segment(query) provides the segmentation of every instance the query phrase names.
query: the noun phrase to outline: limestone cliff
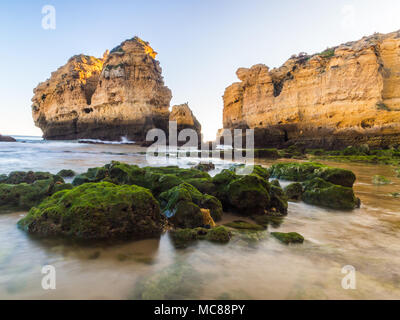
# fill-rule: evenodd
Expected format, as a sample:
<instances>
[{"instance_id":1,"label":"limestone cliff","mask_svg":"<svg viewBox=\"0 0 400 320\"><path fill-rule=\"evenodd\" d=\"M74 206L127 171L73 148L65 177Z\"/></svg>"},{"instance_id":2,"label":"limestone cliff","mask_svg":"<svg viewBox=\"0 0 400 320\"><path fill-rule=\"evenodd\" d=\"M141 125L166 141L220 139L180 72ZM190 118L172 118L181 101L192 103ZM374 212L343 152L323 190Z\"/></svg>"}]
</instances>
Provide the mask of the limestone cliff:
<instances>
[{"instance_id":1,"label":"limestone cliff","mask_svg":"<svg viewBox=\"0 0 400 320\"><path fill-rule=\"evenodd\" d=\"M261 64L248 68L238 68L237 75L241 82L235 83L226 89L223 99L224 103L223 125L225 129L244 128L255 128L255 146L268 146L281 147L300 142L310 147L339 148L344 146L368 143L374 147L384 147L400 143L400 31L388 34L375 34L355 42L350 42L314 55L301 54L297 56L293 56L281 67L271 70L266 66Z\"/></svg>"},{"instance_id":2,"label":"limestone cliff","mask_svg":"<svg viewBox=\"0 0 400 320\"><path fill-rule=\"evenodd\" d=\"M178 132L179 132L184 129L191 129L195 130L198 136L200 142L201 138L201 125L194 115L189 106L186 102L185 104L177 105L172 107L172 110L169 117L169 121L176 121L177 123L177 128Z\"/></svg>"},{"instance_id":3,"label":"limestone cliff","mask_svg":"<svg viewBox=\"0 0 400 320\"><path fill-rule=\"evenodd\" d=\"M122 136L135 141L143 141L149 129L156 128L167 129L168 123L171 92L164 84L159 63L155 58L157 53L144 41L136 37L124 42L110 52L106 52L102 59L81 55L72 57L65 66L52 73L51 78L37 87L34 92L32 111L35 124L42 129L45 139L83 139L120 140Z\"/></svg>"}]
</instances>

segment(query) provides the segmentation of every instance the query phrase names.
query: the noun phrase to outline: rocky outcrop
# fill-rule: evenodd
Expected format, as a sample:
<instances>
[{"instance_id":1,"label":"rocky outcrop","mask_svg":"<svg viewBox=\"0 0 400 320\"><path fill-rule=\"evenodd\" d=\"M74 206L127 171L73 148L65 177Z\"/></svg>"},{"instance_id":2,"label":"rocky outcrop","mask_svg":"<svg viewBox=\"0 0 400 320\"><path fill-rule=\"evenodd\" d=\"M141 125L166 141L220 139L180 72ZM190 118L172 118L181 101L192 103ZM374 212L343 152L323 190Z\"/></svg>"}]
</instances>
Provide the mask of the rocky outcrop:
<instances>
[{"instance_id":1,"label":"rocky outcrop","mask_svg":"<svg viewBox=\"0 0 400 320\"><path fill-rule=\"evenodd\" d=\"M16 142L16 139L13 138L8 136L4 136L0 135L0 142Z\"/></svg>"},{"instance_id":2,"label":"rocky outcrop","mask_svg":"<svg viewBox=\"0 0 400 320\"><path fill-rule=\"evenodd\" d=\"M188 102L184 104L178 105L173 106L171 112L169 116L169 122L176 122L177 128L178 133L185 129L191 129L196 131L200 143L201 140L201 125L194 115L189 107Z\"/></svg>"},{"instance_id":3,"label":"rocky outcrop","mask_svg":"<svg viewBox=\"0 0 400 320\"><path fill-rule=\"evenodd\" d=\"M296 143L301 143L307 146L331 149L368 143L371 147L384 147L400 144L400 31L388 34L375 34L355 42L346 43L311 56L304 54L293 56L279 68L271 70L262 63L249 68L238 68L237 75L241 82L235 83L226 89L224 96L224 109L223 122L225 129L240 129L251 128L255 130L255 146L283 147Z\"/></svg>"},{"instance_id":4,"label":"rocky outcrop","mask_svg":"<svg viewBox=\"0 0 400 320\"><path fill-rule=\"evenodd\" d=\"M67 64L52 74L50 79L40 84L34 91L32 110L35 124L42 129L45 139L63 140L68 139L86 139L119 140L123 137L136 141L144 141L148 130L154 128L167 129L168 123L171 92L164 84L159 63L155 58L157 54L147 43L137 37L124 42L110 52L106 52L102 59L81 55L72 57Z\"/></svg>"}]
</instances>

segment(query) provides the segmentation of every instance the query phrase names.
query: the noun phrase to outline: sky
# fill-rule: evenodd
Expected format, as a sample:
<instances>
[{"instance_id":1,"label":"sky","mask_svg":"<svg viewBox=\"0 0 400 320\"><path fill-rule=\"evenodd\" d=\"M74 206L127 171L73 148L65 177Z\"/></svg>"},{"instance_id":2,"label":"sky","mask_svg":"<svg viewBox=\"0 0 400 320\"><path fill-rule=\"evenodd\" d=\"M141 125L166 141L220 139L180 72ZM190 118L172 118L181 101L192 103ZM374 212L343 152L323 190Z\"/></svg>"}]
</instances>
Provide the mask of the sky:
<instances>
[{"instance_id":1,"label":"sky","mask_svg":"<svg viewBox=\"0 0 400 320\"><path fill-rule=\"evenodd\" d=\"M250 67L261 62L271 68L280 66L292 55L300 52L315 53L336 45L378 32L385 33L400 29L400 0L338 0L332 1L306 0L282 0L278 1L258 0L161 0L157 1L115 0L41 0L2 0L0 6L0 64L1 68L0 85L0 134L41 135L41 130L35 127L31 115L32 90L41 82L49 78L52 71L65 64L71 56L81 53L101 57L106 49L112 49L123 41L136 35L147 41L160 54L156 57L161 63L165 84L172 90L173 98L170 106L187 102L202 125L206 140L215 138L216 131L222 127L223 96L225 88L238 80L235 74L238 67ZM47 5L53 5L56 11L56 29L43 29L42 24L42 8Z\"/></svg>"}]
</instances>

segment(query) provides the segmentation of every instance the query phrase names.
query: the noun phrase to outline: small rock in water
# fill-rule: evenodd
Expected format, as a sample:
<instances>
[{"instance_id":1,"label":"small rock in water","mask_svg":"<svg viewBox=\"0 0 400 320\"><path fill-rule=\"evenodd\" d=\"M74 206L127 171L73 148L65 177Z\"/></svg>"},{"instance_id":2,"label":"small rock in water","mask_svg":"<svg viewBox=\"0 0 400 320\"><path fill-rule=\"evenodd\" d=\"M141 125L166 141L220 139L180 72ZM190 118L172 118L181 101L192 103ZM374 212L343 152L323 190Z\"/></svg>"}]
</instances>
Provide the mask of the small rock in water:
<instances>
[{"instance_id":1,"label":"small rock in water","mask_svg":"<svg viewBox=\"0 0 400 320\"><path fill-rule=\"evenodd\" d=\"M193 169L196 169L204 172L208 172L215 169L215 165L213 163L209 162L210 163L202 162L193 167Z\"/></svg>"},{"instance_id":2,"label":"small rock in water","mask_svg":"<svg viewBox=\"0 0 400 320\"><path fill-rule=\"evenodd\" d=\"M68 178L73 177L77 174L72 170L71 170L64 169L59 172L56 174L64 178Z\"/></svg>"},{"instance_id":3,"label":"small rock in water","mask_svg":"<svg viewBox=\"0 0 400 320\"><path fill-rule=\"evenodd\" d=\"M289 245L287 244L299 243L303 243L304 241L304 237L301 235L297 233L293 232L289 233L274 232L270 234L283 243Z\"/></svg>"},{"instance_id":4,"label":"small rock in water","mask_svg":"<svg viewBox=\"0 0 400 320\"><path fill-rule=\"evenodd\" d=\"M253 230L260 231L265 230L265 227L262 225L249 223L249 222L237 220L238 221L235 221L225 224L225 226L235 229L244 230Z\"/></svg>"},{"instance_id":5,"label":"small rock in water","mask_svg":"<svg viewBox=\"0 0 400 320\"><path fill-rule=\"evenodd\" d=\"M383 176L379 175L375 175L372 179L372 183L375 185L386 185L391 183L391 181L387 178Z\"/></svg>"}]
</instances>

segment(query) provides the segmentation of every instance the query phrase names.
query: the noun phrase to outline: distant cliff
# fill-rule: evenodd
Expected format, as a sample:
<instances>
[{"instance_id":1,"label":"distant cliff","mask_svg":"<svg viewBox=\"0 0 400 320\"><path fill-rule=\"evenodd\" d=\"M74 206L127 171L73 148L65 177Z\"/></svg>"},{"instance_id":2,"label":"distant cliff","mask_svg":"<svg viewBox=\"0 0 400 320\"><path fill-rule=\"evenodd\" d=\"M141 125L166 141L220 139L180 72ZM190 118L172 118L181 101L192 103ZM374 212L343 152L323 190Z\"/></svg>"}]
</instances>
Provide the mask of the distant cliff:
<instances>
[{"instance_id":1,"label":"distant cliff","mask_svg":"<svg viewBox=\"0 0 400 320\"><path fill-rule=\"evenodd\" d=\"M292 57L281 67L271 70L265 65L255 65L249 69L239 68L236 74L241 81L226 88L224 96L223 124L225 129L246 128L255 128L255 146L283 147L298 142L302 143L310 147L339 148L346 146L367 143L374 147L385 147L400 143L400 31L388 34L375 34L355 42L350 42L313 55L302 54Z\"/></svg>"},{"instance_id":2,"label":"distant cliff","mask_svg":"<svg viewBox=\"0 0 400 320\"><path fill-rule=\"evenodd\" d=\"M164 84L159 63L155 58L157 54L147 43L136 37L124 42L110 52L106 52L102 59L83 55L78 55L71 58L66 65L53 72L50 79L38 85L34 92L32 111L35 124L42 129L45 139L61 140L86 138L108 140L120 140L122 136L135 141L144 141L148 130L155 128L167 130L168 126L170 101L172 97L171 92Z\"/></svg>"}]
</instances>

